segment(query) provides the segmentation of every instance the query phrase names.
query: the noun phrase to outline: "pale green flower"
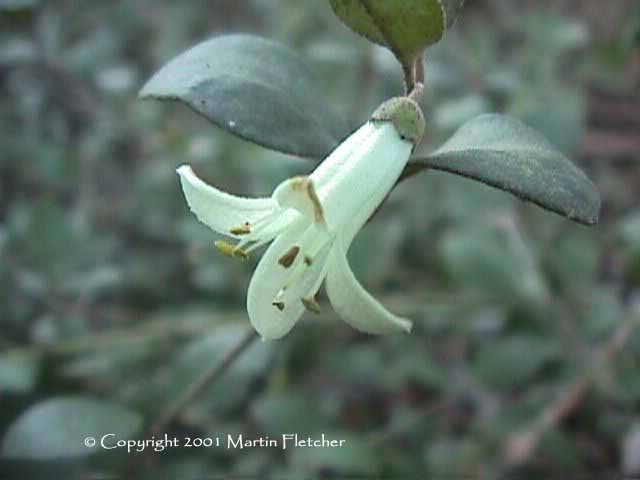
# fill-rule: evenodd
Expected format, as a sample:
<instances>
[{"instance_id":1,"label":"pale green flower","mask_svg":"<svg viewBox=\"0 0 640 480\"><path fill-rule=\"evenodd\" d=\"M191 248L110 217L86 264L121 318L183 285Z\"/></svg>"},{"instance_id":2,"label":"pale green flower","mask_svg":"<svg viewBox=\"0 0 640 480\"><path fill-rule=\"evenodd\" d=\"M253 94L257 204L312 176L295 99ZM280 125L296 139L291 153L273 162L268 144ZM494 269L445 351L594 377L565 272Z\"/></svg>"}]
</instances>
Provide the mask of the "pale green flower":
<instances>
[{"instance_id":1,"label":"pale green flower","mask_svg":"<svg viewBox=\"0 0 640 480\"><path fill-rule=\"evenodd\" d=\"M380 113L361 127L336 148L310 175L291 178L280 184L269 198L249 199L228 194L204 183L186 164L177 170L187 202L198 219L216 232L238 239L238 243L216 242L217 247L230 256L246 257L254 250L273 241L261 260L250 282L247 299L247 309L251 323L263 339L278 339L288 333L306 310L317 311L316 295L323 281L330 301L336 312L348 323L359 330L373 334L382 334L411 331L411 322L389 312L360 285L349 266L346 254L355 236L393 188L406 165L414 147L414 140L421 136L424 126L421 113L409 99L401 99L402 109L378 109Z\"/></svg>"}]
</instances>

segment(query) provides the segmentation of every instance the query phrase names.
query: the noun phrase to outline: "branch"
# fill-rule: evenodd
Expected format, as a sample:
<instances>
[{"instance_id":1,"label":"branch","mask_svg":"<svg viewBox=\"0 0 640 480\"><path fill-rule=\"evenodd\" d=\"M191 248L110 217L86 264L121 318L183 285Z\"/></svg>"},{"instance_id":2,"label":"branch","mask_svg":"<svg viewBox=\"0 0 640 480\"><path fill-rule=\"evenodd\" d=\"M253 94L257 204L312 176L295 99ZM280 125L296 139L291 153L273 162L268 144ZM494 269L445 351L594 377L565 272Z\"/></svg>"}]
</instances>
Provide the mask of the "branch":
<instances>
[{"instance_id":1,"label":"branch","mask_svg":"<svg viewBox=\"0 0 640 480\"><path fill-rule=\"evenodd\" d=\"M115 328L93 334L88 334L73 338L48 346L15 347L4 352L9 355L42 355L56 357L70 356L114 348L119 346L175 337L189 337L209 330L222 324L219 317L212 316L209 320L203 321L176 322L174 318L154 320L138 324L128 328ZM245 319L247 315L239 314L224 315L223 323L231 323Z\"/></svg>"},{"instance_id":2,"label":"branch","mask_svg":"<svg viewBox=\"0 0 640 480\"><path fill-rule=\"evenodd\" d=\"M505 444L504 453L507 465L512 467L527 464L535 453L543 436L558 425L580 407L590 389L597 379L599 374L617 355L625 346L640 323L640 318L633 317L629 320L624 322L595 356L595 360L576 381L574 381L556 401L547 407L531 425L509 436Z\"/></svg>"},{"instance_id":3,"label":"branch","mask_svg":"<svg viewBox=\"0 0 640 480\"><path fill-rule=\"evenodd\" d=\"M204 391L218 380L226 371L253 343L258 338L255 332L252 330L242 338L238 344L229 351L219 363L215 364L209 369L204 371L202 375L187 388L174 402L170 404L148 430L149 435L144 438L149 438L154 435L159 433L170 423L191 403Z\"/></svg>"}]
</instances>

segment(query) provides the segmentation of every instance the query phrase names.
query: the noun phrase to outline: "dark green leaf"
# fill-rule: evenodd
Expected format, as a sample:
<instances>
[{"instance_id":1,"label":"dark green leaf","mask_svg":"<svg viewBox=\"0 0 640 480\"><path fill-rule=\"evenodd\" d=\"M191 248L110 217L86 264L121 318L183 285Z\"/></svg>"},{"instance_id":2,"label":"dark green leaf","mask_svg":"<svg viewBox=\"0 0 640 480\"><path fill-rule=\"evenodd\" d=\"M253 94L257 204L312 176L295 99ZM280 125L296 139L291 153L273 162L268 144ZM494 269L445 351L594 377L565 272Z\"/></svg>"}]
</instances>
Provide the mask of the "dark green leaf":
<instances>
[{"instance_id":1,"label":"dark green leaf","mask_svg":"<svg viewBox=\"0 0 640 480\"><path fill-rule=\"evenodd\" d=\"M463 286L475 288L494 296L533 302L543 302L548 299L548 291L545 281L529 248L517 229L509 225L466 222L468 223L454 227L445 233L440 240L439 249L445 271L454 282Z\"/></svg>"},{"instance_id":2,"label":"dark green leaf","mask_svg":"<svg viewBox=\"0 0 640 480\"><path fill-rule=\"evenodd\" d=\"M445 10L439 0L406 0L402 2L391 2L384 0L329 0L336 15L340 17L344 23L356 32L376 43L387 46L392 50L401 61L410 63L430 45L439 41L442 37L446 28Z\"/></svg>"},{"instance_id":3,"label":"dark green leaf","mask_svg":"<svg viewBox=\"0 0 640 480\"><path fill-rule=\"evenodd\" d=\"M142 89L140 97L182 101L221 128L254 143L289 154L312 157L322 157L336 146L350 132L328 107L328 103L315 89L312 75L299 56L282 45L251 35L228 35L214 38L195 46L166 65Z\"/></svg>"},{"instance_id":4,"label":"dark green leaf","mask_svg":"<svg viewBox=\"0 0 640 480\"><path fill-rule=\"evenodd\" d=\"M20 460L49 460L83 456L98 452L101 437L107 434L114 434L113 439L128 439L139 430L142 424L142 418L137 414L117 405L84 397L60 397L47 400L32 407L22 414L9 429L4 439L1 451L4 458ZM98 444L92 447L85 446L86 437L95 438Z\"/></svg>"},{"instance_id":5,"label":"dark green leaf","mask_svg":"<svg viewBox=\"0 0 640 480\"><path fill-rule=\"evenodd\" d=\"M269 393L258 399L253 403L252 416L264 432L270 435L277 435L289 432L293 432L303 435L311 435L323 431L329 420L317 406L301 392L290 390L284 393L278 392Z\"/></svg>"},{"instance_id":6,"label":"dark green leaf","mask_svg":"<svg viewBox=\"0 0 640 480\"><path fill-rule=\"evenodd\" d=\"M329 432L325 434L326 440L344 440L342 447L308 448L294 448L291 455L291 463L297 470L316 473L328 471L344 475L353 475L359 478L374 478L380 474L380 466L382 458L368 441L361 436L339 432ZM322 439L321 435L317 434L312 440Z\"/></svg>"},{"instance_id":7,"label":"dark green leaf","mask_svg":"<svg viewBox=\"0 0 640 480\"><path fill-rule=\"evenodd\" d=\"M473 371L480 380L494 388L503 389L515 388L530 382L532 377L546 365L555 360L560 355L561 351L557 344L553 340L522 335L510 337L498 342L482 347L479 351L473 365Z\"/></svg>"},{"instance_id":8,"label":"dark green leaf","mask_svg":"<svg viewBox=\"0 0 640 480\"><path fill-rule=\"evenodd\" d=\"M31 9L35 7L39 2L39 0L0 0L0 11L14 11Z\"/></svg>"},{"instance_id":9,"label":"dark green leaf","mask_svg":"<svg viewBox=\"0 0 640 480\"><path fill-rule=\"evenodd\" d=\"M429 168L445 171L470 178L509 192L524 200L529 201L581 223L591 225L597 223L600 209L600 196L594 185L585 174L534 130L517 120L502 115L491 114L479 116L464 125L441 148L427 157L413 160L404 176Z\"/></svg>"},{"instance_id":10,"label":"dark green leaf","mask_svg":"<svg viewBox=\"0 0 640 480\"><path fill-rule=\"evenodd\" d=\"M482 451L482 446L470 436L464 436L461 438L439 438L435 441L425 445L425 460L429 467L429 471L433 473L433 478L459 478L470 477L469 473L485 456Z\"/></svg>"}]
</instances>

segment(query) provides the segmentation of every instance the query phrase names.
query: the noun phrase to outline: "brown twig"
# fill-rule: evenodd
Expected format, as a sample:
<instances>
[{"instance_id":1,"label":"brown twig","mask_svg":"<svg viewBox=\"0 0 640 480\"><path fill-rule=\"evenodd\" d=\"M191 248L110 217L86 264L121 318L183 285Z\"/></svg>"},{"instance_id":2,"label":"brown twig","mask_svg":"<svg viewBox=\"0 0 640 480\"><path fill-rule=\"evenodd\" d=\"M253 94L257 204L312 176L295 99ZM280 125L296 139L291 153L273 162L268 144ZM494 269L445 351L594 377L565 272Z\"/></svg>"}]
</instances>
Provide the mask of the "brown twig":
<instances>
[{"instance_id":1,"label":"brown twig","mask_svg":"<svg viewBox=\"0 0 640 480\"><path fill-rule=\"evenodd\" d=\"M424 59L423 55L419 55L416 59L415 63L416 81L416 82L424 85L425 79L425 70Z\"/></svg>"},{"instance_id":2,"label":"brown twig","mask_svg":"<svg viewBox=\"0 0 640 480\"><path fill-rule=\"evenodd\" d=\"M563 394L553 403L549 405L531 425L509 436L505 444L504 453L507 465L512 467L527 464L535 453L542 438L547 432L554 428L579 408L583 402L588 392L597 379L598 375L616 356L624 347L640 323L638 318L633 317L617 329L609 340L595 356L594 364L587 367L586 371L580 377L570 384Z\"/></svg>"},{"instance_id":3,"label":"brown twig","mask_svg":"<svg viewBox=\"0 0 640 480\"><path fill-rule=\"evenodd\" d=\"M154 435L159 433L205 390L216 382L226 371L253 343L258 338L255 332L251 330L229 351L219 363L215 364L209 369L204 371L200 377L194 382L173 402L164 410L156 421L152 424L148 430L149 435L144 438L149 438Z\"/></svg>"}]
</instances>

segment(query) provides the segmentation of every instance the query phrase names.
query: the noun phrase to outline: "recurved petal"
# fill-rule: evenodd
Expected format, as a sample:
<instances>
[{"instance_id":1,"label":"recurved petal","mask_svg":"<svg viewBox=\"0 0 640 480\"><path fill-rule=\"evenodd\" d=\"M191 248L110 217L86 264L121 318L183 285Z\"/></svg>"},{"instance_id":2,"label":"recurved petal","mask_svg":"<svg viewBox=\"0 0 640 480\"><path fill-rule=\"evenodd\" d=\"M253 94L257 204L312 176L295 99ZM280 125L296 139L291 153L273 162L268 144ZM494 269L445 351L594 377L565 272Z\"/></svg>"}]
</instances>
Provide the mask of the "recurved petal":
<instances>
[{"instance_id":1,"label":"recurved petal","mask_svg":"<svg viewBox=\"0 0 640 480\"><path fill-rule=\"evenodd\" d=\"M349 265L341 242L336 242L330 257L326 281L326 288L329 299L334 309L348 324L361 331L372 334L387 334L405 332L410 332L413 324L408 320L394 315L387 310L364 289L355 277Z\"/></svg>"},{"instance_id":2,"label":"recurved petal","mask_svg":"<svg viewBox=\"0 0 640 480\"><path fill-rule=\"evenodd\" d=\"M312 220L319 223L324 223L324 213L313 180L307 176L298 176L286 180L279 185L275 190L272 196L281 208L291 208Z\"/></svg>"},{"instance_id":3,"label":"recurved petal","mask_svg":"<svg viewBox=\"0 0 640 480\"><path fill-rule=\"evenodd\" d=\"M195 175L190 166L184 165L176 169L181 181L182 188L188 204L191 210L201 222L217 232L226 235L236 237L231 231L248 223L253 224L258 220L274 212L278 207L276 201L271 198L247 198L231 195L221 191L207 184Z\"/></svg>"},{"instance_id":4,"label":"recurved petal","mask_svg":"<svg viewBox=\"0 0 640 480\"><path fill-rule=\"evenodd\" d=\"M264 340L273 340L281 338L289 332L300 318L306 309L302 300L314 295L319 288L326 274L328 259L331 243L327 242L308 266L304 254L316 235L309 235L316 230L308 230L315 228L307 218L300 218L282 233L269 248L261 260L250 282L247 298L247 308L251 323ZM286 284L288 289L278 295Z\"/></svg>"}]
</instances>

